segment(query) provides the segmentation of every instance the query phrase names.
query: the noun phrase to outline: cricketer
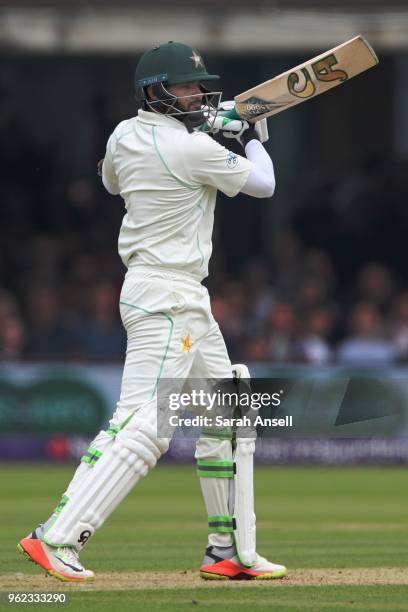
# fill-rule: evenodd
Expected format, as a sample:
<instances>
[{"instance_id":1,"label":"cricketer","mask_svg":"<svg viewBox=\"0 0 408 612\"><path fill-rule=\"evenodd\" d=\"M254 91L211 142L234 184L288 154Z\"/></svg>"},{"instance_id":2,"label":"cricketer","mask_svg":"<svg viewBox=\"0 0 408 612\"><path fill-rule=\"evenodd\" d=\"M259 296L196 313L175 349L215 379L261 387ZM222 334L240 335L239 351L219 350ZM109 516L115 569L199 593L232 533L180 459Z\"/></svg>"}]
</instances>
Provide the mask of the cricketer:
<instances>
[{"instance_id":1,"label":"cricketer","mask_svg":"<svg viewBox=\"0 0 408 612\"><path fill-rule=\"evenodd\" d=\"M122 195L126 209L119 235L119 253L127 269L120 297L120 314L127 333L127 348L120 397L107 430L98 433L85 454L60 502L50 517L19 542L18 549L54 577L64 581L90 581L95 574L82 566L79 556L82 549L139 480L149 472L169 446L169 439L157 436L157 391L159 380L197 378L230 380L250 377L246 365L232 365L220 329L212 314L208 291L201 283L208 273L217 189L232 198L241 192L256 198L270 198L276 189L273 164L261 141L267 139L266 119L258 121L255 127L242 120L216 120L222 93L206 88L209 82L220 78L208 73L201 56L193 47L170 41L148 50L137 64L135 75L136 96L142 105L136 117L122 121L109 138L104 159L100 166L103 185L113 195ZM286 567L271 562L257 554L253 500L253 458L255 439L234 437L224 432L203 433L197 442L195 455L208 518L209 536L200 571L202 577L209 579L270 579L283 577L287 572ZM243 147L243 155L237 155L214 140L209 132L213 124L228 137L236 137Z\"/></svg>"}]
</instances>

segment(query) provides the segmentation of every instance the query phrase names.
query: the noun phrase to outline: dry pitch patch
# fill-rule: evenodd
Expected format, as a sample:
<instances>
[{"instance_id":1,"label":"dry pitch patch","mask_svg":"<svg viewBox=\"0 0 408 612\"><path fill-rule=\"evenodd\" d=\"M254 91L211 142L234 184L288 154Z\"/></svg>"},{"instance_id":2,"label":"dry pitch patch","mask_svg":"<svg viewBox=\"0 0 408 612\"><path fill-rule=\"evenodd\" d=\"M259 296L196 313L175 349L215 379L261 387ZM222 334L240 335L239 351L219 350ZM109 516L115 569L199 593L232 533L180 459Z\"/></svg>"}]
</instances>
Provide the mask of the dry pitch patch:
<instances>
[{"instance_id":1,"label":"dry pitch patch","mask_svg":"<svg viewBox=\"0 0 408 612\"><path fill-rule=\"evenodd\" d=\"M97 574L94 582L86 584L63 583L47 576L18 573L0 575L0 590L11 591L92 591L142 589L184 589L234 587L242 588L259 585L273 587L296 586L364 585L408 585L408 568L392 568L310 569L299 569L291 570L288 576L280 580L262 581L210 581L202 580L196 572L190 571L164 572L135 572L123 573L117 572Z\"/></svg>"}]
</instances>

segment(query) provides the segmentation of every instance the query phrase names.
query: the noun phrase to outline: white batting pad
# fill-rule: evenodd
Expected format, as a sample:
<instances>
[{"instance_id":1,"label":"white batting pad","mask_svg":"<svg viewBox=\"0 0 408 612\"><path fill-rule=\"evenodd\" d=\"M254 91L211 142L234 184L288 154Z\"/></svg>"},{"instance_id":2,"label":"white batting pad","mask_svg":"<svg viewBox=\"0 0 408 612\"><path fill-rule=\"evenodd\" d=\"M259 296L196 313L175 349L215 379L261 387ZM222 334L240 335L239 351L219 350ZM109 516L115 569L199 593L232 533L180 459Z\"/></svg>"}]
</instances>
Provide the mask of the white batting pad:
<instances>
[{"instance_id":1,"label":"white batting pad","mask_svg":"<svg viewBox=\"0 0 408 612\"><path fill-rule=\"evenodd\" d=\"M168 450L169 443L168 439L158 439L156 429L148 423L135 416L130 421L117 435L112 447L103 454L89 473L78 485L66 504L57 516L55 521L45 533L43 539L47 544L56 546L61 545L73 546L80 549L120 503L138 481L154 467L161 454Z\"/></svg>"},{"instance_id":2,"label":"white batting pad","mask_svg":"<svg viewBox=\"0 0 408 612\"><path fill-rule=\"evenodd\" d=\"M256 557L256 517L254 511L253 463L253 457L255 450L255 439L243 438L236 438L236 447L233 458L235 462L236 470L234 478L234 511L235 525L234 534L238 556L242 564L249 567L255 563Z\"/></svg>"}]
</instances>

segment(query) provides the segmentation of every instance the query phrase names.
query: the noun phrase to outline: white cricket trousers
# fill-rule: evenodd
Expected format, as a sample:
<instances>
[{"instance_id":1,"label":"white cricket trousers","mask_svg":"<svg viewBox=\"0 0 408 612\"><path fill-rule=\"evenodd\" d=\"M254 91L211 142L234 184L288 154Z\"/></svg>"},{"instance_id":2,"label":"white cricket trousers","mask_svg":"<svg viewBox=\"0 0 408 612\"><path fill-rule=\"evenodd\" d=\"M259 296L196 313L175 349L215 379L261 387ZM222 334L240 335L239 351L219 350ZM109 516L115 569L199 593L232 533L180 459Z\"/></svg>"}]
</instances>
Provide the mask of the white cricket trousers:
<instances>
[{"instance_id":1,"label":"white cricket trousers","mask_svg":"<svg viewBox=\"0 0 408 612\"><path fill-rule=\"evenodd\" d=\"M232 369L224 341L218 325L212 316L209 296L206 288L191 275L143 266L135 266L128 269L121 292L120 303L121 316L128 335L127 350L120 399L110 424L114 427L120 426L132 411L141 409L155 397L159 380L192 378L227 379L232 378Z\"/></svg>"},{"instance_id":2,"label":"white cricket trousers","mask_svg":"<svg viewBox=\"0 0 408 612\"><path fill-rule=\"evenodd\" d=\"M127 332L127 349L120 398L107 430L101 431L91 443L65 494L70 498L75 486L94 464L100 454L105 453L110 447L116 435L135 414L153 424L157 424L157 388L160 380L193 378L232 379L232 367L220 329L211 312L208 290L193 276L185 273L147 266L136 265L129 268L122 287L120 298L121 317ZM196 458L208 458L221 459L230 457L230 443L200 438L197 447ZM227 502L222 503L224 515Z\"/></svg>"}]
</instances>

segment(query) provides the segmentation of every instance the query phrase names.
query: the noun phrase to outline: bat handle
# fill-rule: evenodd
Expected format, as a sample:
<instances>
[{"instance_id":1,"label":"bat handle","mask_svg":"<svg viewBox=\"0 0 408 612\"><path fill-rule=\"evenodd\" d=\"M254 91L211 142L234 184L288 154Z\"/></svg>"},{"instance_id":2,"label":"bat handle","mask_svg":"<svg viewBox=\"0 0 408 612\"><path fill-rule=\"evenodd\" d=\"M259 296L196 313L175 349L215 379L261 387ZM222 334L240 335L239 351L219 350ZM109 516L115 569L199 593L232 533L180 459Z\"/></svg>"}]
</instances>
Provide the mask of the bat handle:
<instances>
[{"instance_id":1,"label":"bat handle","mask_svg":"<svg viewBox=\"0 0 408 612\"><path fill-rule=\"evenodd\" d=\"M233 120L242 120L241 116L238 114L235 108L232 109L227 111L219 111L218 114L219 115L227 118Z\"/></svg>"}]
</instances>

